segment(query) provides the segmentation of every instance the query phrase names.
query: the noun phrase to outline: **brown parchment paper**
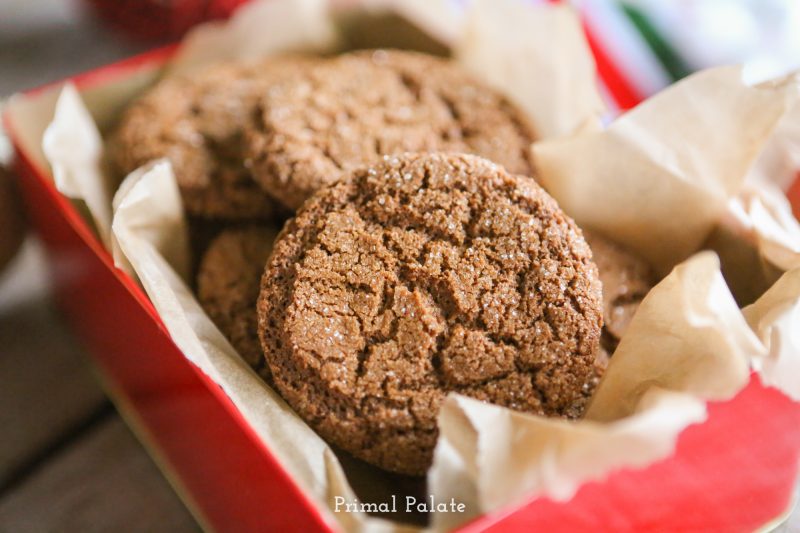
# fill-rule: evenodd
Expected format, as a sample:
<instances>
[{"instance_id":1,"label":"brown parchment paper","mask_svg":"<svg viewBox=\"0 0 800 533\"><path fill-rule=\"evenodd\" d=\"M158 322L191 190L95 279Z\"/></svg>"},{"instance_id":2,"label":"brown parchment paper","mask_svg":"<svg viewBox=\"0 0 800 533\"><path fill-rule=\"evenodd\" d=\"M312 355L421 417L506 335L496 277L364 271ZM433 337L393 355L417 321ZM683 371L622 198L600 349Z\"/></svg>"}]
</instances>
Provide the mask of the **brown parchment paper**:
<instances>
[{"instance_id":1,"label":"brown parchment paper","mask_svg":"<svg viewBox=\"0 0 800 533\"><path fill-rule=\"evenodd\" d=\"M773 134L768 140L751 171L748 176L748 181L757 182L767 182L775 184L781 190L786 191L795 180L800 166L800 104L796 104L783 117L779 122Z\"/></svg>"},{"instance_id":2,"label":"brown parchment paper","mask_svg":"<svg viewBox=\"0 0 800 533\"><path fill-rule=\"evenodd\" d=\"M218 383L267 445L278 454L282 463L299 483L319 501L326 502L333 487L347 487L340 468L328 464L336 461L327 446L252 370L241 358L200 307L194 295L168 258L185 267L188 251L185 222L180 197L170 163L159 161L129 175L115 199L115 211L113 229L119 253L126 257L165 323L173 339L185 356Z\"/></svg>"},{"instance_id":3,"label":"brown parchment paper","mask_svg":"<svg viewBox=\"0 0 800 533\"><path fill-rule=\"evenodd\" d=\"M782 118L766 143L756 162L750 170L740 191L728 202L725 212L709 236L706 245L720 254L725 275L740 304L747 304L752 302L777 280L781 273L800 266L800 226L785 195L785 191L797 179L800 168L800 105L796 105Z\"/></svg>"},{"instance_id":4,"label":"brown parchment paper","mask_svg":"<svg viewBox=\"0 0 800 533\"><path fill-rule=\"evenodd\" d=\"M604 131L535 143L534 152L541 181L565 210L580 224L613 236L650 260L653 265L664 272L699 248L726 209L727 202L738 193L750 168L779 122L798 100L798 75L752 86L744 82L741 67L720 67L697 73L668 88L617 119Z\"/></svg>"},{"instance_id":5,"label":"brown parchment paper","mask_svg":"<svg viewBox=\"0 0 800 533\"><path fill-rule=\"evenodd\" d=\"M491 511L525 495L547 496L559 501L568 500L585 481L602 479L608 472L624 467L639 468L670 455L678 434L689 424L702 422L706 417L705 400L731 398L748 382L750 359L766 352L745 321L722 278L715 254L704 252L679 265L647 295L631 323L608 368L583 421L573 422L527 415L460 397L449 397L439 416L440 433L434 466L429 477L433 491L469 500L468 508L475 513ZM451 516L437 515L433 518L445 521L442 526L451 526Z\"/></svg>"},{"instance_id":6,"label":"brown parchment paper","mask_svg":"<svg viewBox=\"0 0 800 533\"><path fill-rule=\"evenodd\" d=\"M751 358L764 356L765 350L743 317L720 272L718 258L711 252L703 252L680 264L646 296L614 354L613 361L603 378L603 386L593 398L586 414L587 420L612 421L635 412L643 394L648 391L642 385L686 392L703 399L714 400L728 400L748 382ZM630 375L637 376L635 381L630 380Z\"/></svg>"},{"instance_id":7,"label":"brown parchment paper","mask_svg":"<svg viewBox=\"0 0 800 533\"><path fill-rule=\"evenodd\" d=\"M70 198L84 202L93 224L103 243L108 247L111 241L110 228L112 215L111 202L114 185L109 177L105 175L101 168L103 141L92 117L81 101L78 91L72 84L67 84L61 92L57 100L53 120L44 132L42 147L45 155L50 163L55 185L61 193Z\"/></svg>"},{"instance_id":8,"label":"brown parchment paper","mask_svg":"<svg viewBox=\"0 0 800 533\"><path fill-rule=\"evenodd\" d=\"M321 51L332 48L336 44L337 37L327 0L281 0L272 2L262 0L251 4L237 11L230 20L204 24L191 31L184 40L169 68L170 74L179 74L222 60L253 59L276 53L292 51Z\"/></svg>"},{"instance_id":9,"label":"brown parchment paper","mask_svg":"<svg viewBox=\"0 0 800 533\"><path fill-rule=\"evenodd\" d=\"M720 256L725 277L741 306L752 303L774 283L783 272L800 266L800 226L783 191L773 182L753 182L747 181L737 195L730 199L722 216L714 227L705 243L705 247L716 251Z\"/></svg>"},{"instance_id":10,"label":"brown parchment paper","mask_svg":"<svg viewBox=\"0 0 800 533\"><path fill-rule=\"evenodd\" d=\"M761 376L763 382L767 385L777 387L796 401L800 401L800 336L800 268L796 268L783 274L779 280L753 304L742 310L745 318L764 344L766 352L763 358L755 361L754 366Z\"/></svg>"},{"instance_id":11,"label":"brown parchment paper","mask_svg":"<svg viewBox=\"0 0 800 533\"><path fill-rule=\"evenodd\" d=\"M536 494L567 500L581 484L624 466L639 468L670 454L680 430L705 418L704 399L732 397L746 380L748 368L766 369L797 364L798 352L785 351L764 339L788 338L788 320L775 319L787 305L780 287L775 298L763 299L745 321L723 281L714 255L701 254L680 265L648 295L615 355L585 421L567 422L517 413L457 396L448 397L438 418L441 433L427 489L438 501L453 497L466 504L466 513L433 514L430 526L435 529L450 528L479 514ZM507 40L502 34L524 16L513 0L473 2L462 21L448 36L456 59L522 104L546 140L536 147L549 188L579 221L597 221L600 229L631 244L661 239L659 250L647 255L662 267L694 253L700 242L678 223L655 224L652 209L659 207L656 192L668 203L703 206L696 195L723 207L742 181L731 173L744 174L783 112L791 92L786 81L764 88L743 87L733 70L711 71L686 82L676 95L662 97L626 122L622 135L595 130L601 108L590 72L594 70L574 16L567 8L536 8L530 12L546 18L542 33L528 32ZM337 496L352 501L354 493L336 456L241 359L201 309L187 285L186 222L170 165L159 161L129 175L114 197L113 250L118 263L136 274L182 353L220 385L265 443L308 494L328 510L329 519L347 530L396 531L406 527L359 513L335 513ZM336 41L334 18L319 1L268 0L247 6L227 25L218 23L193 33L174 68L179 71L224 58L252 57L280 50L334 45ZM711 143L715 149L726 142L746 149L729 159L712 150L698 150L695 131L682 131L662 113L687 118L699 112L709 121L721 120L722 138ZM56 113L52 127L80 136L92 131L91 121L68 119L88 114L79 98L67 98L70 113ZM746 119L725 117L721 103L714 112L697 108L711 103L710 95L727 92L732 82L733 95L717 98L746 108ZM637 186L648 202L632 201L619 211L598 209L597 205L622 201L617 185ZM545 76L591 85L572 89L565 100L560 89L541 89L535 98L527 96ZM501 69L485 49L511 55L510 43L529 51L524 66L509 60ZM95 158L86 156L70 167L75 174L87 169L102 179L102 170ZM291 26L306 24L333 29L323 42L318 34ZM709 211L688 226L702 229L716 222ZM264 38L248 49L249 38L275 30L280 38ZM54 169L66 160L57 149L49 160ZM98 187L79 189L99 204ZM571 188L589 186L593 203ZM554 61L563 47L568 60ZM495 5L502 17L487 13ZM797 305L800 293L787 299ZM710 368L717 379L706 380ZM583 165L575 160L590 157Z\"/></svg>"},{"instance_id":12,"label":"brown parchment paper","mask_svg":"<svg viewBox=\"0 0 800 533\"><path fill-rule=\"evenodd\" d=\"M760 252L762 257L780 270L785 271L800 267L800 224L793 214L791 205L782 190L774 183L747 183L740 193L729 203L728 213L733 216L743 229L751 234L751 238Z\"/></svg>"},{"instance_id":13,"label":"brown parchment paper","mask_svg":"<svg viewBox=\"0 0 800 533\"><path fill-rule=\"evenodd\" d=\"M565 3L555 5L529 5L523 2L482 0L475 3L466 20L464 37L454 47L454 56L469 70L502 91L528 114L540 138L547 139L599 128L600 119L607 110L597 90L594 61L572 8Z\"/></svg>"},{"instance_id":14,"label":"brown parchment paper","mask_svg":"<svg viewBox=\"0 0 800 533\"><path fill-rule=\"evenodd\" d=\"M644 394L637 406L638 410L623 419L605 424L587 421L576 423L527 415L455 395L447 399L441 410L439 423L441 432L435 453L434 467L429 475L430 490L444 499L452 497L467 504L469 518L536 496L547 496L560 501L569 500L583 482L601 479L610 472L622 467L640 468L671 454L678 434L689 424L702 422L706 417L705 403L694 395L671 392L652 387ZM437 513L433 518L434 528L446 530L463 524L464 516Z\"/></svg>"},{"instance_id":15,"label":"brown parchment paper","mask_svg":"<svg viewBox=\"0 0 800 533\"><path fill-rule=\"evenodd\" d=\"M353 6L375 13L388 12L396 14L412 23L429 35L443 44L451 47L456 43L461 41L467 16L474 11L464 9L464 8L451 0L369 0L365 1L343 0L335 0L334 4L342 7Z\"/></svg>"}]
</instances>

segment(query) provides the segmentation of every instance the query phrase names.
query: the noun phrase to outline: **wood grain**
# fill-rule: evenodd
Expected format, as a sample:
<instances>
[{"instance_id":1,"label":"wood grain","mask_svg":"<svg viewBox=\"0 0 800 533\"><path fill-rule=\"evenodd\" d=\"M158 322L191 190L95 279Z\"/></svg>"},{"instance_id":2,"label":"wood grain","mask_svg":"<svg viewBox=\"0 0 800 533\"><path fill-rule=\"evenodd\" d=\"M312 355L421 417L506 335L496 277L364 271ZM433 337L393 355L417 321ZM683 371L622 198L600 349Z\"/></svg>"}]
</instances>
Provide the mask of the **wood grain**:
<instances>
[{"instance_id":1,"label":"wood grain","mask_svg":"<svg viewBox=\"0 0 800 533\"><path fill-rule=\"evenodd\" d=\"M41 466L38 470L0 499L0 531L31 532L80 532L128 531L167 532L198 531L198 527L147 455L118 416L114 415L92 429Z\"/></svg>"},{"instance_id":2,"label":"wood grain","mask_svg":"<svg viewBox=\"0 0 800 533\"><path fill-rule=\"evenodd\" d=\"M45 295L33 289L45 283L43 269L37 267L36 262L41 260L38 253L29 246L27 251L4 277L0 290L7 297L11 285L20 288L30 286L29 299L14 302L0 300L0 346L0 425L3 429L0 441L0 488L21 468L61 440L67 434L95 414L106 402L104 395L92 374L81 350L73 336L65 327Z\"/></svg>"}]
</instances>

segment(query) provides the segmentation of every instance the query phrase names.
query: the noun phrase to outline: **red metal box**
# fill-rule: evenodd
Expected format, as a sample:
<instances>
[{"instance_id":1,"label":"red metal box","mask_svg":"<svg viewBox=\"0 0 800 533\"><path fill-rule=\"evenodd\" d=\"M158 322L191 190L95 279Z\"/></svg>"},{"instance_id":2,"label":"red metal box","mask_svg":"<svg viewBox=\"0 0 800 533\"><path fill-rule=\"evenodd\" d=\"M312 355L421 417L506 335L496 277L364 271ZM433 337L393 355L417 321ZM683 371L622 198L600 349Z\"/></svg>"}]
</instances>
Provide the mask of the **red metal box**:
<instances>
[{"instance_id":1,"label":"red metal box","mask_svg":"<svg viewBox=\"0 0 800 533\"><path fill-rule=\"evenodd\" d=\"M74 205L56 190L40 150L41 125L23 120L53 111L58 85L30 91L19 98L3 119L17 153L16 168L28 213L47 248L57 301L67 320L84 341L112 398L199 521L210 529L225 531L337 531L337 524L304 493L248 425L221 389L184 357L173 342L143 290L118 268ZM460 531L573 531L577 530L744 531L763 528L786 513L791 506L800 462L800 406L773 388L763 387L756 376L734 399L709 405L707 421L684 430L673 456L641 470L617 471L603 481L585 484L568 503L536 498L473 521ZM72 78L93 113L109 115L117 109L92 108L104 91L124 85L133 93L153 81L172 52L172 48L155 51Z\"/></svg>"}]
</instances>

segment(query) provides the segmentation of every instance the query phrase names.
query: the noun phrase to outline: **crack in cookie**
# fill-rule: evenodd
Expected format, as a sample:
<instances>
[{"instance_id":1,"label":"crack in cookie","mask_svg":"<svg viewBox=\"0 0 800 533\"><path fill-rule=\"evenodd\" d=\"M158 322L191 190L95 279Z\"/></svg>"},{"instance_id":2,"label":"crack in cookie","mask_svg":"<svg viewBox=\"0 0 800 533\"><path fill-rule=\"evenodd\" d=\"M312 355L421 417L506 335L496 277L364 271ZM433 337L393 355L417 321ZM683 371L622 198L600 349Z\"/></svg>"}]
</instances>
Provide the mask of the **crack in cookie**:
<instances>
[{"instance_id":1,"label":"crack in cookie","mask_svg":"<svg viewBox=\"0 0 800 533\"><path fill-rule=\"evenodd\" d=\"M287 57L252 63L225 63L212 66L195 73L164 79L127 109L109 144L111 162L118 174L122 177L152 160L166 158L171 162L186 210L191 216L228 221L270 219L284 210L253 181L250 165L243 150L245 129L254 116L262 95L283 76L310 63L309 58Z\"/></svg>"},{"instance_id":2,"label":"crack in cookie","mask_svg":"<svg viewBox=\"0 0 800 533\"><path fill-rule=\"evenodd\" d=\"M287 402L325 438L362 459L392 471L419 475L428 468L436 438L436 414L446 394L455 392L522 411L551 416L576 417L581 413L575 408L592 379L602 324L602 300L596 267L579 229L532 179L508 174L502 167L476 156L448 154L405 154L354 171L350 177L314 195L281 232L264 275L258 305L260 339L276 385Z\"/></svg>"},{"instance_id":3,"label":"crack in cookie","mask_svg":"<svg viewBox=\"0 0 800 533\"><path fill-rule=\"evenodd\" d=\"M460 152L480 155L503 165L514 174L533 175L532 155L529 148L535 136L520 110L495 91L474 79L453 62L418 53L378 50L351 53L317 63L313 69L299 70L269 91L262 100L262 114L248 134L248 144L256 180L288 207L297 208L318 188L333 183L356 167L387 155L409 152Z\"/></svg>"}]
</instances>

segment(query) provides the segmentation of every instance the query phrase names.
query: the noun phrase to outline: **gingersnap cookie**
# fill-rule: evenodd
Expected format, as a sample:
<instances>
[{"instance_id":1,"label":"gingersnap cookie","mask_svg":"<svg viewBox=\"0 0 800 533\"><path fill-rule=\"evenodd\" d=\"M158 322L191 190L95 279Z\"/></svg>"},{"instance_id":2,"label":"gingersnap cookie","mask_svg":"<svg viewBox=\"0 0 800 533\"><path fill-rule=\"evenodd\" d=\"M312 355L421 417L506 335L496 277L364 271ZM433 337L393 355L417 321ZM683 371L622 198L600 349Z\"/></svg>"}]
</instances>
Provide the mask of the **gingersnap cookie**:
<instances>
[{"instance_id":1,"label":"gingersnap cookie","mask_svg":"<svg viewBox=\"0 0 800 533\"><path fill-rule=\"evenodd\" d=\"M110 143L111 162L119 174L123 176L154 159L168 158L172 164L187 213L194 216L232 221L271 218L278 206L255 182L242 154L243 130L252 117L258 101L274 82L309 60L304 58L280 58L254 63L226 63L210 67L195 74L165 79L131 105L125 113Z\"/></svg>"},{"instance_id":2,"label":"gingersnap cookie","mask_svg":"<svg viewBox=\"0 0 800 533\"><path fill-rule=\"evenodd\" d=\"M521 111L494 90L477 81L453 62L419 53L377 50L351 53L317 63L311 68L295 72L272 87L262 100L261 111L247 137L255 179L288 207L296 208L318 188L336 181L355 167L378 159L380 155L408 152L460 152L480 155L504 166L511 174L533 174L530 146L534 136Z\"/></svg>"},{"instance_id":3,"label":"gingersnap cookie","mask_svg":"<svg viewBox=\"0 0 800 533\"><path fill-rule=\"evenodd\" d=\"M247 363L266 377L269 371L266 367L258 335L256 305L260 288L260 280L277 232L272 228L253 226L245 228L225 230L211 242L200 263L197 279L198 298L201 305L213 321Z\"/></svg>"},{"instance_id":4,"label":"gingersnap cookie","mask_svg":"<svg viewBox=\"0 0 800 533\"><path fill-rule=\"evenodd\" d=\"M602 324L601 288L591 253L578 228L531 178L510 175L500 166L476 156L447 154L405 154L353 171L348 178L315 193L280 233L263 277L258 304L259 334L276 386L288 403L324 438L368 462L394 472L419 475L428 468L437 436L436 415L446 393L455 392L514 409L549 416L576 416L572 403L580 400L590 380Z\"/></svg>"},{"instance_id":5,"label":"gingersnap cookie","mask_svg":"<svg viewBox=\"0 0 800 533\"><path fill-rule=\"evenodd\" d=\"M653 286L654 277L651 268L643 259L620 245L594 232L584 230L584 236L592 251L594 261L597 266L602 285L603 295L604 322L601 346L608 356L612 355L641 302Z\"/></svg>"}]
</instances>

